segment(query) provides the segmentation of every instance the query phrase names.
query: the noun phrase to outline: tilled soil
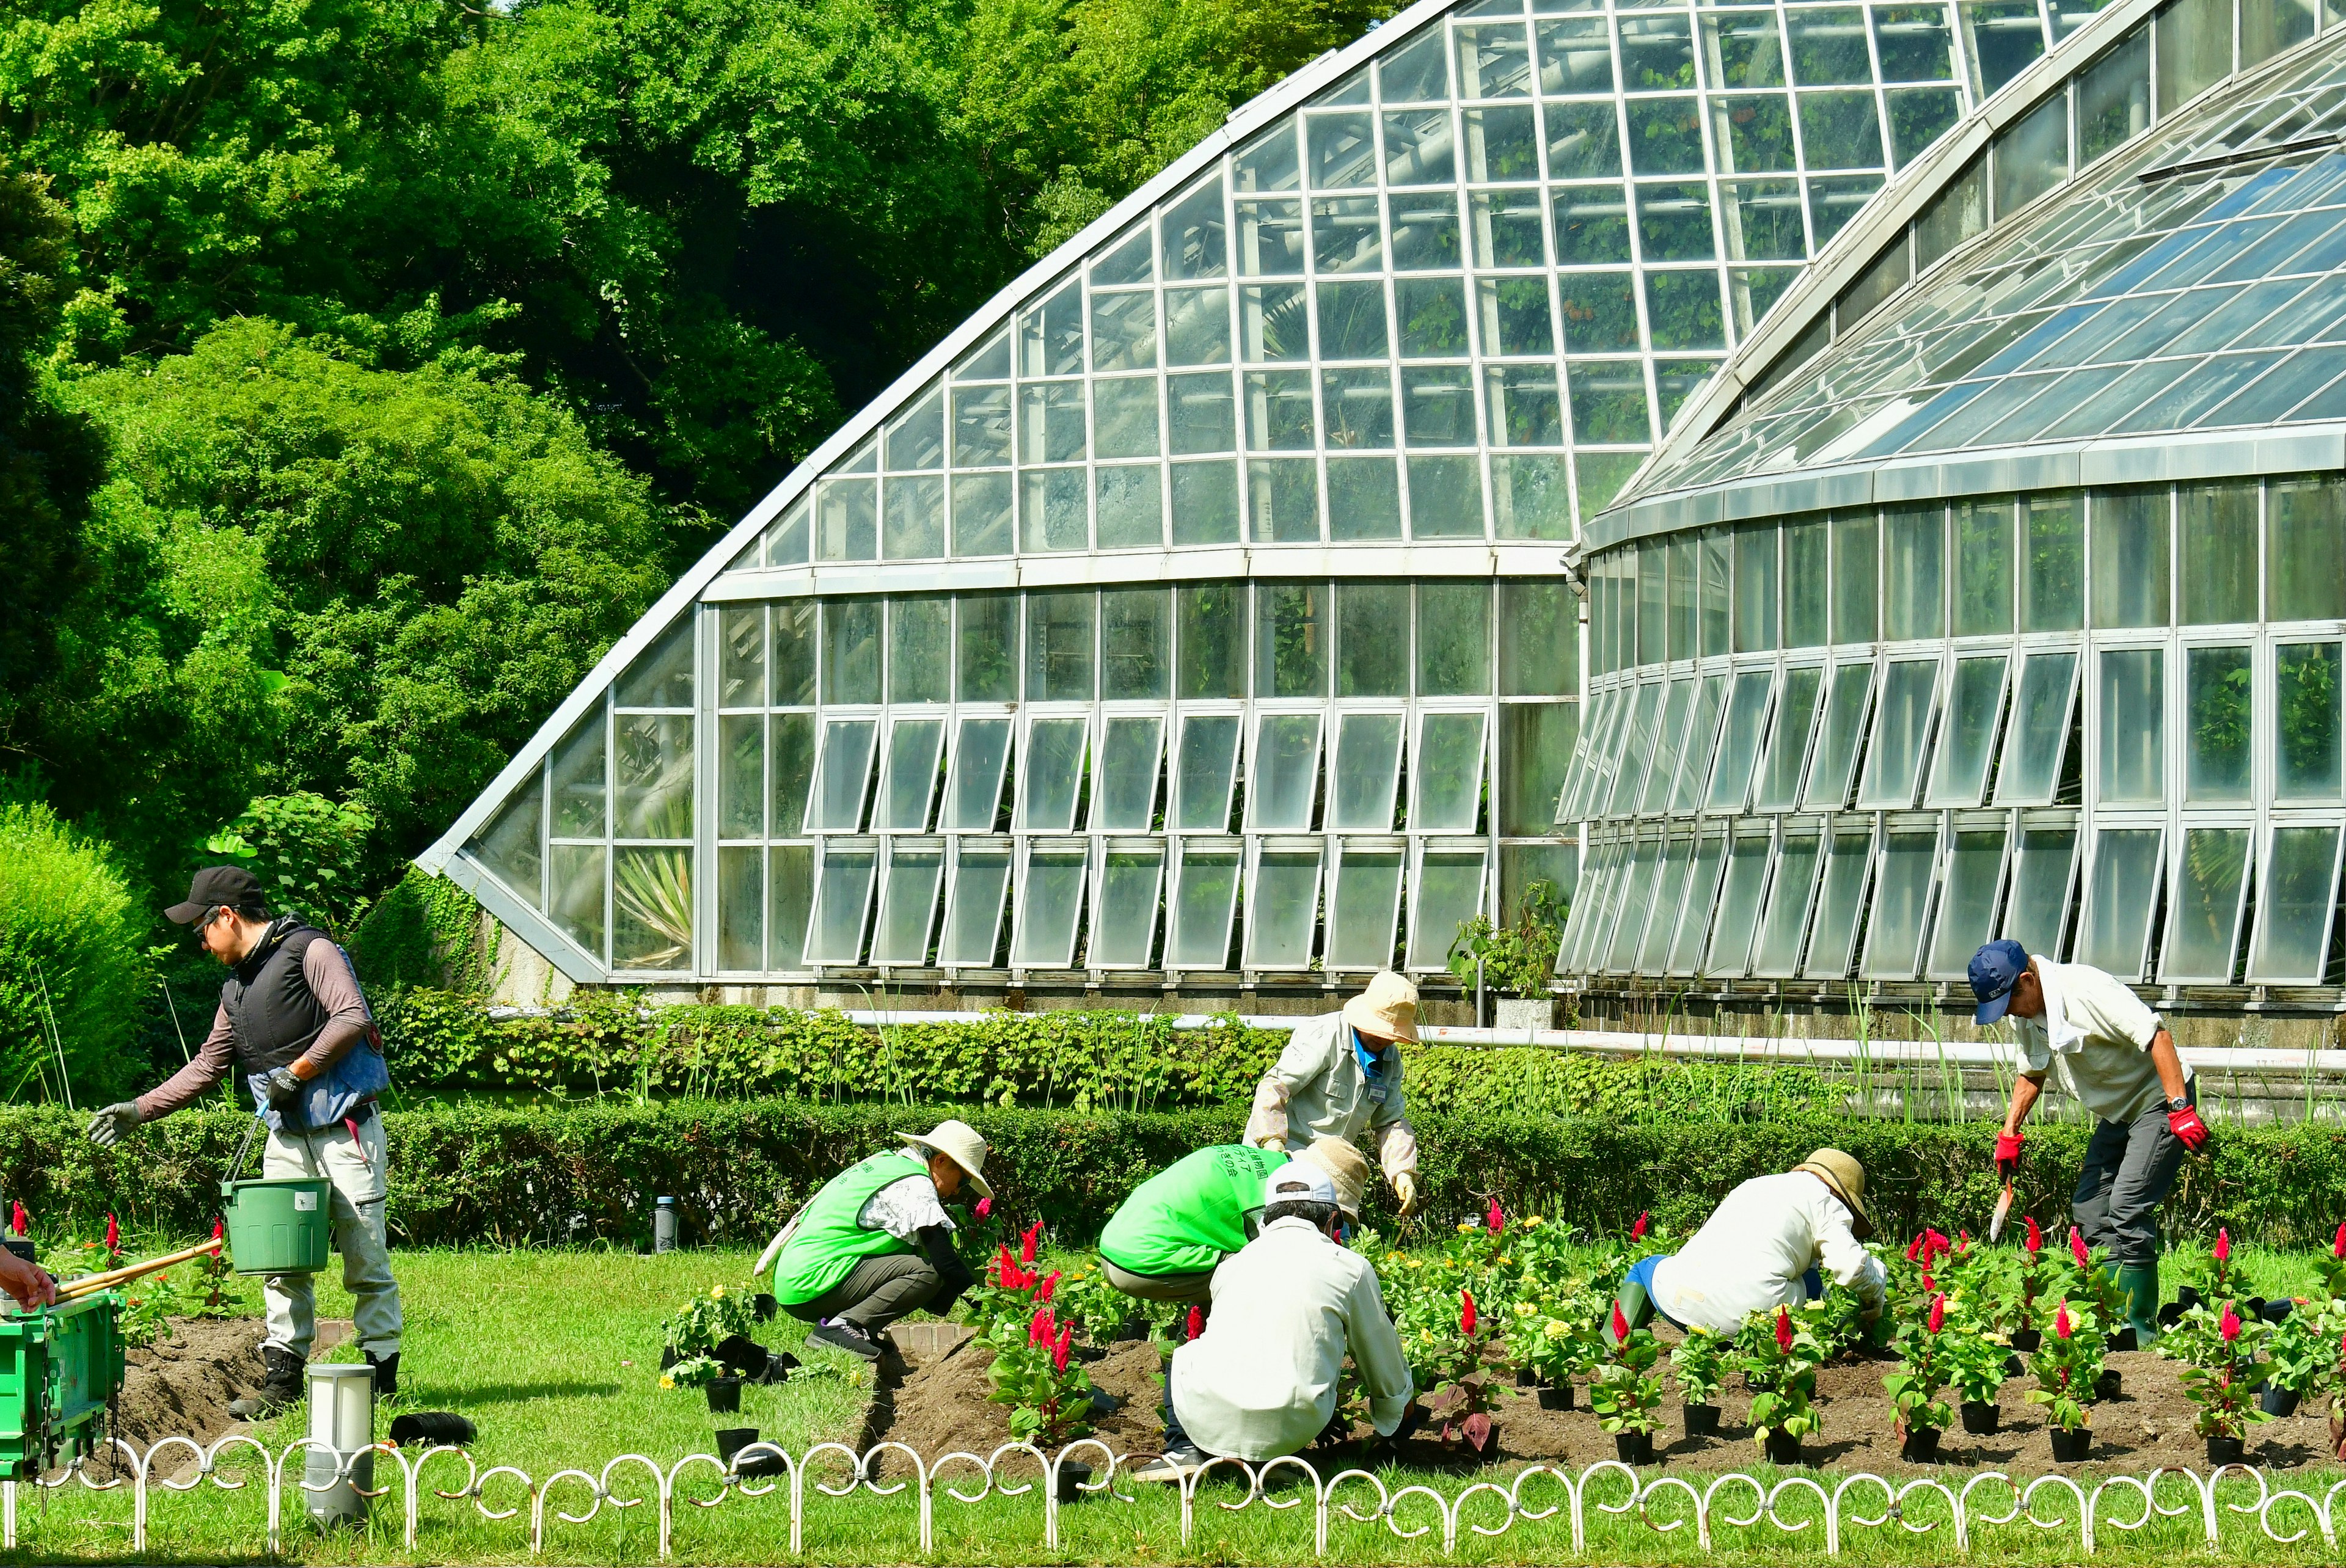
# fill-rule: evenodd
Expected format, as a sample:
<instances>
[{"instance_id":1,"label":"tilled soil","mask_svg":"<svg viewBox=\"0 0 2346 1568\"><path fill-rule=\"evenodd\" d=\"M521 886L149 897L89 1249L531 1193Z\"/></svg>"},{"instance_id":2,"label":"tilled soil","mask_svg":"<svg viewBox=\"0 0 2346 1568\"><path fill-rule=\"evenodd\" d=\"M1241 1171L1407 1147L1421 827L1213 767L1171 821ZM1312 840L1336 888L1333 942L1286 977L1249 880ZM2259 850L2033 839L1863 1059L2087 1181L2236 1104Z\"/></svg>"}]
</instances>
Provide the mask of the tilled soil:
<instances>
[{"instance_id":1,"label":"tilled soil","mask_svg":"<svg viewBox=\"0 0 2346 1568\"><path fill-rule=\"evenodd\" d=\"M228 1410L229 1402L259 1388L266 1371L258 1350L266 1329L259 1318L209 1319L178 1318L170 1319L171 1337L126 1353L126 1379L114 1415L113 1433L142 1451L165 1436L187 1436L207 1445L240 1423ZM323 1353L345 1339L352 1327L347 1320L321 1319L312 1356ZM86 1467L96 1480L113 1474L117 1451L107 1447ZM186 1451L176 1447L161 1458L166 1470L177 1469Z\"/></svg>"},{"instance_id":2,"label":"tilled soil","mask_svg":"<svg viewBox=\"0 0 2346 1568\"><path fill-rule=\"evenodd\" d=\"M1008 1441L1009 1405L991 1400L993 1388L986 1376L993 1354L982 1341L969 1340L936 1360L913 1369L891 1391L892 1410L875 1429L875 1440L906 1444L932 1464L944 1454L961 1451L984 1458ZM1094 1385L1118 1399L1118 1408L1096 1420L1092 1435L1117 1454L1153 1454L1160 1449L1162 1431L1158 1410L1162 1396L1161 1358L1152 1344L1143 1340L1116 1343L1086 1367ZM901 1454L890 1453L882 1461L885 1474L909 1474L911 1468ZM1016 1461L1004 1467L1015 1474Z\"/></svg>"}]
</instances>

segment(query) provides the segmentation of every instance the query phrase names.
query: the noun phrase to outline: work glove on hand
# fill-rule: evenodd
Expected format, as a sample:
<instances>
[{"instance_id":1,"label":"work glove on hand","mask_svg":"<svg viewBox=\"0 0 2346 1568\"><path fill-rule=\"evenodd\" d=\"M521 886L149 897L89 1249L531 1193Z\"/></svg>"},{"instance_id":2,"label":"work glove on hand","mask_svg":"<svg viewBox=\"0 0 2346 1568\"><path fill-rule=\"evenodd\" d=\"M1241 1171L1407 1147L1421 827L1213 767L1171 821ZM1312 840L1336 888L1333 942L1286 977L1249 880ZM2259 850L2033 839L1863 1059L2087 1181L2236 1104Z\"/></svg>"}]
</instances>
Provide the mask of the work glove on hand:
<instances>
[{"instance_id":1,"label":"work glove on hand","mask_svg":"<svg viewBox=\"0 0 2346 1568\"><path fill-rule=\"evenodd\" d=\"M1413 1217L1421 1208L1420 1196L1414 1173L1405 1171L1392 1174L1390 1183L1398 1203L1400 1217L1406 1218Z\"/></svg>"},{"instance_id":2,"label":"work glove on hand","mask_svg":"<svg viewBox=\"0 0 2346 1568\"><path fill-rule=\"evenodd\" d=\"M2169 1111L2168 1118L2172 1131L2190 1153L2197 1155L2205 1151L2209 1139L2209 1131L2195 1108L2188 1107L2179 1111Z\"/></svg>"},{"instance_id":3,"label":"work glove on hand","mask_svg":"<svg viewBox=\"0 0 2346 1568\"><path fill-rule=\"evenodd\" d=\"M1262 1149L1275 1151L1283 1149L1285 1145L1285 1139L1283 1135L1273 1134L1266 1134L1254 1140L1255 1146Z\"/></svg>"},{"instance_id":4,"label":"work glove on hand","mask_svg":"<svg viewBox=\"0 0 2346 1568\"><path fill-rule=\"evenodd\" d=\"M306 1084L288 1067L280 1066L270 1072L265 1080L268 1102L270 1107L282 1113L298 1106L306 1090Z\"/></svg>"},{"instance_id":5,"label":"work glove on hand","mask_svg":"<svg viewBox=\"0 0 2346 1568\"><path fill-rule=\"evenodd\" d=\"M114 1104L94 1113L87 1135L93 1143L102 1147L111 1147L131 1130L138 1126L142 1119L138 1105L135 1101Z\"/></svg>"},{"instance_id":6,"label":"work glove on hand","mask_svg":"<svg viewBox=\"0 0 2346 1568\"><path fill-rule=\"evenodd\" d=\"M1998 1135L1994 1151L1994 1164L1999 1179L2009 1182L2016 1176L2020 1164L2024 1135L2017 1132Z\"/></svg>"}]
</instances>

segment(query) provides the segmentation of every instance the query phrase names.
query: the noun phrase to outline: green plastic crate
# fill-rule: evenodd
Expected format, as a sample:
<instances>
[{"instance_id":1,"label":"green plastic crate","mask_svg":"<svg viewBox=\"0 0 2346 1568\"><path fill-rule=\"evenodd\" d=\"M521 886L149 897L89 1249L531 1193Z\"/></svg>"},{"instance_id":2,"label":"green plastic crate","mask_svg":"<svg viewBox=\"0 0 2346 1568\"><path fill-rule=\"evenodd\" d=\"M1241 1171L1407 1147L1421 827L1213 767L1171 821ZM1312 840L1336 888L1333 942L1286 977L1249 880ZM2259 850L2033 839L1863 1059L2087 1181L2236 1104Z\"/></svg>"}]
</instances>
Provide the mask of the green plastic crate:
<instances>
[{"instance_id":1,"label":"green plastic crate","mask_svg":"<svg viewBox=\"0 0 2346 1568\"><path fill-rule=\"evenodd\" d=\"M126 1362L119 1328L120 1293L103 1291L46 1310L0 1316L0 1469L19 1475L30 1467L49 1468L93 1451L105 1431L108 1404L123 1384Z\"/></svg>"}]
</instances>

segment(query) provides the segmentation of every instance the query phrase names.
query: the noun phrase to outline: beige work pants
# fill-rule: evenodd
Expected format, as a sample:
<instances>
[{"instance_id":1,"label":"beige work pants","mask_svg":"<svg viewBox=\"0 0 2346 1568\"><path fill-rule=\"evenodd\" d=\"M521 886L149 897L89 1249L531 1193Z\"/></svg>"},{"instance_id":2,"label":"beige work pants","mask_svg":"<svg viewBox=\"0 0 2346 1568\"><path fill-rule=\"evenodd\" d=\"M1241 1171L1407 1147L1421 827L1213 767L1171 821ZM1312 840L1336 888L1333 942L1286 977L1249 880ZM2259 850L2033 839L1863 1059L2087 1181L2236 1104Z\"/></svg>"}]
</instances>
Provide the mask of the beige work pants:
<instances>
[{"instance_id":1,"label":"beige work pants","mask_svg":"<svg viewBox=\"0 0 2346 1568\"><path fill-rule=\"evenodd\" d=\"M323 1129L270 1131L263 1156L264 1176L323 1176L330 1181L330 1226L334 1247L343 1258L343 1282L354 1298L354 1331L362 1349L382 1358L399 1352L403 1322L401 1296L389 1263L385 1214L387 1156L380 1115L371 1115L358 1122L359 1139L342 1123ZM315 1338L315 1291L312 1275L268 1276L263 1283L268 1343L289 1349L307 1360Z\"/></svg>"}]
</instances>

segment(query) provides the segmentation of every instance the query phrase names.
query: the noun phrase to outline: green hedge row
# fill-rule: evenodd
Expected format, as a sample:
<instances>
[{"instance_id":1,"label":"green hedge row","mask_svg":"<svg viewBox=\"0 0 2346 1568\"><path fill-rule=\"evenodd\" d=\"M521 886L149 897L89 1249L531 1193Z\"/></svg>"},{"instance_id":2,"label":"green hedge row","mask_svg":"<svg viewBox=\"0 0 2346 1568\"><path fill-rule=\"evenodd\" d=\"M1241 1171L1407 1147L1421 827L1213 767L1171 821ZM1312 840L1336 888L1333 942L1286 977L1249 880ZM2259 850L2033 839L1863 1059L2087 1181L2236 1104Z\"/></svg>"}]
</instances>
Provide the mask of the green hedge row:
<instances>
[{"instance_id":1,"label":"green hedge row","mask_svg":"<svg viewBox=\"0 0 2346 1568\"><path fill-rule=\"evenodd\" d=\"M1134 1184L1194 1147L1236 1138L1242 1117L1234 1110L1135 1114L732 1100L513 1108L451 1107L390 1114L393 1226L408 1244L632 1243L643 1236L650 1196L675 1194L697 1238L756 1246L824 1178L901 1133L955 1114L973 1121L994 1145L987 1169L1009 1217L1043 1217L1066 1241L1088 1241ZM1512 1212L1536 1212L1587 1227L1624 1228L1642 1209L1681 1231L1698 1226L1719 1196L1748 1176L1788 1168L1821 1143L1844 1147L1867 1164L1871 1203L1884 1235L1904 1236L1921 1222L1981 1232L1994 1196L1990 1155L1994 1129L1813 1116L1743 1123L1435 1115L1421 1120L1432 1226L1441 1227L1496 1196ZM218 1207L218 1180L246 1119L224 1113L190 1113L151 1125L110 1153L87 1144L78 1117L41 1107L0 1108L0 1169L37 1227L97 1226L106 1213L178 1233L206 1228ZM2178 1236L2229 1225L2236 1237L2277 1246L2327 1245L2346 1207L2346 1130L2309 1125L2219 1130L2210 1155L2187 1164L2168 1222ZM2081 1125L2046 1125L2032 1135L2022 1200L2042 1220L2060 1222L2087 1132ZM1372 1219L1393 1224L1380 1190Z\"/></svg>"}]
</instances>

